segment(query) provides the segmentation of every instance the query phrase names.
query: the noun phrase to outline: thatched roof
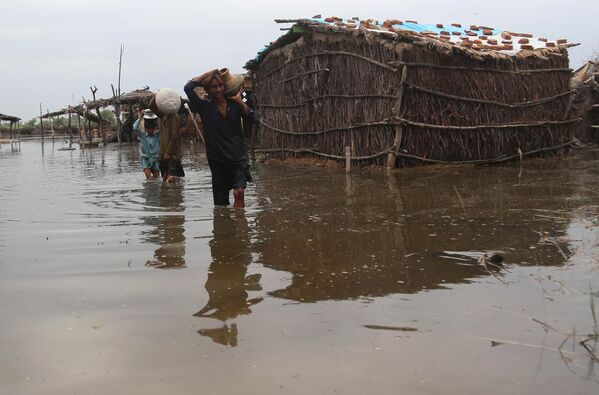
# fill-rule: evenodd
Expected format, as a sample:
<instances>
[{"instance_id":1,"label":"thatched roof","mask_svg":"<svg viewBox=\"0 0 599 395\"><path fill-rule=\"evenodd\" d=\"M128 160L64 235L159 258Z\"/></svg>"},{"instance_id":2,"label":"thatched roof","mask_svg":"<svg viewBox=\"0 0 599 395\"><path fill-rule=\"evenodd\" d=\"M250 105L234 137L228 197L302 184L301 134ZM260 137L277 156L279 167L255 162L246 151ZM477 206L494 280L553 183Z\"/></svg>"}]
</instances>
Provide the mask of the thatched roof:
<instances>
[{"instance_id":1,"label":"thatched roof","mask_svg":"<svg viewBox=\"0 0 599 395\"><path fill-rule=\"evenodd\" d=\"M40 118L48 118L71 113L75 113L83 116L85 110L87 109L88 114L87 115L92 121L96 122L96 116L89 111L115 105L136 104L144 106L147 106L155 93L149 90L149 86L144 88L122 94L120 97L115 97L104 99L100 99L83 103L76 106L69 106L60 110L45 114Z\"/></svg>"},{"instance_id":2,"label":"thatched roof","mask_svg":"<svg viewBox=\"0 0 599 395\"><path fill-rule=\"evenodd\" d=\"M82 104L77 106L69 106L63 109L54 112L50 112L45 114L41 116L42 119L46 119L67 114L77 114L80 116L84 116L84 109ZM87 117L90 121L94 122L99 123L99 118L93 113L87 110ZM103 120L104 123L110 123L109 121Z\"/></svg>"},{"instance_id":3,"label":"thatched roof","mask_svg":"<svg viewBox=\"0 0 599 395\"><path fill-rule=\"evenodd\" d=\"M0 121L18 122L20 119L19 117L7 115L0 113Z\"/></svg>"},{"instance_id":4,"label":"thatched roof","mask_svg":"<svg viewBox=\"0 0 599 395\"><path fill-rule=\"evenodd\" d=\"M458 51L480 60L490 57L497 59L509 59L515 56L520 57L536 56L544 57L549 53L559 53L560 49L580 45L575 43L569 43L567 39L550 40L542 37L536 37L532 34L498 30L492 27L475 25L463 26L457 23L448 25L440 24L421 24L415 21L386 20L382 23L372 19L362 20L355 18L345 20L337 17L323 18L317 17L302 19L276 19L276 23L294 23L293 27L289 28L289 32L267 46L259 52L256 58L247 62L245 69L254 70L261 61L273 50L295 41L308 30L332 33L342 33L358 35L394 42L407 42L429 47L447 53Z\"/></svg>"},{"instance_id":5,"label":"thatched roof","mask_svg":"<svg viewBox=\"0 0 599 395\"><path fill-rule=\"evenodd\" d=\"M114 97L94 100L79 104L75 106L68 106L62 109L42 115L41 118L45 119L70 113L75 114L84 115L85 110L87 110L87 117L94 122L99 122L98 118L90 110L98 109L116 105L137 105L145 108L150 106L150 103L156 92L151 91L147 85L146 87L128 92L123 94L118 97ZM253 79L246 73L244 83L245 91L253 91ZM188 99L182 98L183 103ZM203 88L198 88L203 92Z\"/></svg>"},{"instance_id":6,"label":"thatched roof","mask_svg":"<svg viewBox=\"0 0 599 395\"><path fill-rule=\"evenodd\" d=\"M87 114L84 113L83 105L75 106L74 107L70 106L66 108L53 112L44 114L41 118L46 119L58 116L69 114L76 114L80 116L87 116L88 119L93 122L99 123L100 121L96 114L92 112L90 112L88 108ZM103 120L104 123L109 123L111 121Z\"/></svg>"},{"instance_id":7,"label":"thatched roof","mask_svg":"<svg viewBox=\"0 0 599 395\"><path fill-rule=\"evenodd\" d=\"M155 94L155 93L149 90L149 87L144 87L146 88L139 89L123 94L119 97L114 97L106 99L100 99L93 101L85 103L88 110L91 109L101 108L113 105L134 104L142 104L147 105Z\"/></svg>"}]
</instances>

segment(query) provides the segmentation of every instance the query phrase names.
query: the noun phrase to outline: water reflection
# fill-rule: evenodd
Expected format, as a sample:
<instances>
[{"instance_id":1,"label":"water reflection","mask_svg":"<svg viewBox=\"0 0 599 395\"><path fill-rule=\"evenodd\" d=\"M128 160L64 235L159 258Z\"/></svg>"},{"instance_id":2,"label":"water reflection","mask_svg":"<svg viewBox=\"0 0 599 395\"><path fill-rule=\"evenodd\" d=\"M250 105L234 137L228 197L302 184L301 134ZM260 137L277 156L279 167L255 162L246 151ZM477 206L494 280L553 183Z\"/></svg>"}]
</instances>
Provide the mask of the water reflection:
<instances>
[{"instance_id":1,"label":"water reflection","mask_svg":"<svg viewBox=\"0 0 599 395\"><path fill-rule=\"evenodd\" d=\"M164 269L185 267L185 217L183 213L183 186L164 184L157 180L144 181L143 195L146 199L147 209L158 211L157 215L147 216L143 221L148 225L152 226L151 230L145 232L146 240L151 243L160 245L155 251L153 259L146 262L146 266ZM182 214L174 214L179 212Z\"/></svg>"},{"instance_id":2,"label":"water reflection","mask_svg":"<svg viewBox=\"0 0 599 395\"><path fill-rule=\"evenodd\" d=\"M460 168L452 171L416 170L389 175L342 175L324 170L305 169L302 177L287 178L289 170L273 167L263 168L264 174L257 193L265 209L256 214L256 249L267 267L292 273L292 281L288 287L271 292L272 296L305 302L375 297L396 293L413 293L454 284L465 283L490 274L475 262L484 253L502 251L507 264L536 265L562 265L566 259L555 245L540 242L540 232L556 235L564 234L567 219L555 221L556 211L561 209L565 198L575 193L569 170L545 163L542 170L533 165L521 170L518 166L497 168Z\"/></svg>"},{"instance_id":3,"label":"water reflection","mask_svg":"<svg viewBox=\"0 0 599 395\"><path fill-rule=\"evenodd\" d=\"M213 238L209 243L212 259L205 287L209 297L205 306L193 316L219 320L224 324L220 327L198 330L199 334L210 338L217 343L234 347L237 345L237 339L238 331L236 322L230 322L239 316L250 314L252 306L260 302L262 298L249 298L249 292L261 290L260 282L261 274L247 274L248 267L252 260L250 237L250 228L243 210L231 210L227 208L215 208L213 215Z\"/></svg>"}]
</instances>

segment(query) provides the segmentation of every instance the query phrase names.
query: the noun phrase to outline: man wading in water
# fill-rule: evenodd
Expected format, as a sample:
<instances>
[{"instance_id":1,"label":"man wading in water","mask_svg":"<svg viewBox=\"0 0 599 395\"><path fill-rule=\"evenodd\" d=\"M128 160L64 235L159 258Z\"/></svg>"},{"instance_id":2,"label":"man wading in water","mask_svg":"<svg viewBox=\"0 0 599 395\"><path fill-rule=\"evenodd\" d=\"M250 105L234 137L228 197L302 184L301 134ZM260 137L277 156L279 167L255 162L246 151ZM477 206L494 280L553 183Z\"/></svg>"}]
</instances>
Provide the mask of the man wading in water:
<instances>
[{"instance_id":1,"label":"man wading in water","mask_svg":"<svg viewBox=\"0 0 599 395\"><path fill-rule=\"evenodd\" d=\"M150 103L150 108L161 118L160 149L158 157L158 163L163 180L169 183L173 183L185 175L181 162L181 146L180 123L180 119L177 113L164 113L156 102L161 100L155 94ZM176 101L180 102L180 96L176 93Z\"/></svg>"},{"instance_id":2,"label":"man wading in water","mask_svg":"<svg viewBox=\"0 0 599 395\"><path fill-rule=\"evenodd\" d=\"M241 85L244 77L238 75L234 77L225 69L210 71L194 78L185 85L184 89L195 111L199 113L203 123L207 157L212 175L213 196L215 205L229 205L229 191L233 188L234 207L241 208L245 206L244 199L244 193L247 183L252 181L249 169L248 155L244 143L241 119L250 124L256 124L258 121L255 112L243 102ZM209 97L209 101L201 99L193 89L203 86Z\"/></svg>"}]
</instances>

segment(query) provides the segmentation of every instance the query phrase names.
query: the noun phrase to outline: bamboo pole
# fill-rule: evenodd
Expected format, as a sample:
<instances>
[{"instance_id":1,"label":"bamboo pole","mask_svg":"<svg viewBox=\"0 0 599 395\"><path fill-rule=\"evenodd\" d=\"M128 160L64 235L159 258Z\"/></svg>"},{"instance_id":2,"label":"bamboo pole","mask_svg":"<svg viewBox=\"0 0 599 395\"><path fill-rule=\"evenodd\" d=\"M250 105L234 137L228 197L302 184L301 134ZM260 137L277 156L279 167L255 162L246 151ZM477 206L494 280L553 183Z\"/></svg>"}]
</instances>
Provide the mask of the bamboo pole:
<instances>
[{"instance_id":1,"label":"bamboo pole","mask_svg":"<svg viewBox=\"0 0 599 395\"><path fill-rule=\"evenodd\" d=\"M405 90L408 69L407 66L403 66L401 76L398 95L399 96L391 112L396 116L400 117L402 110L402 102ZM403 130L403 125L395 125L395 132L394 141L393 145L395 152L399 152L402 138ZM395 167L396 163L397 156L393 153L389 153L387 159L387 169L391 169Z\"/></svg>"}]
</instances>

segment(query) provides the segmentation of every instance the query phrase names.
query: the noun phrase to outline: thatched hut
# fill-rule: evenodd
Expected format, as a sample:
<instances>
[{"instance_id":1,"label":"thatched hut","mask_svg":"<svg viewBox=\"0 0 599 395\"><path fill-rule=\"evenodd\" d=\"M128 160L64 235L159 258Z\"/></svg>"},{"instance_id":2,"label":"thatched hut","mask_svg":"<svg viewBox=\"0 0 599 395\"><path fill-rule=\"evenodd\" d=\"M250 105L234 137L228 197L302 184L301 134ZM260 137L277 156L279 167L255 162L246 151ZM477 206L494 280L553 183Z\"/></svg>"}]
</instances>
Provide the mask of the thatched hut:
<instances>
[{"instance_id":1,"label":"thatched hut","mask_svg":"<svg viewBox=\"0 0 599 395\"><path fill-rule=\"evenodd\" d=\"M572 45L565 40L550 41L527 34L502 31L482 26L440 25L423 25L413 21L388 20L381 24L373 20L329 18L276 21L293 23L293 27L245 66L254 76L255 101L261 118L258 150L272 157L309 156L328 159L345 159L346 147L350 147L351 159L361 165L374 164L392 167L428 163L488 163L505 161L531 155L563 152L571 143L578 119L570 119L569 105L571 92L567 48Z\"/></svg>"},{"instance_id":2,"label":"thatched hut","mask_svg":"<svg viewBox=\"0 0 599 395\"><path fill-rule=\"evenodd\" d=\"M7 115L0 113L0 123L3 121L8 122L9 126L9 137L11 141L14 139L14 131L16 131L16 125L20 122L20 118L15 116Z\"/></svg>"}]
</instances>

